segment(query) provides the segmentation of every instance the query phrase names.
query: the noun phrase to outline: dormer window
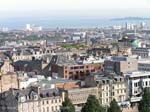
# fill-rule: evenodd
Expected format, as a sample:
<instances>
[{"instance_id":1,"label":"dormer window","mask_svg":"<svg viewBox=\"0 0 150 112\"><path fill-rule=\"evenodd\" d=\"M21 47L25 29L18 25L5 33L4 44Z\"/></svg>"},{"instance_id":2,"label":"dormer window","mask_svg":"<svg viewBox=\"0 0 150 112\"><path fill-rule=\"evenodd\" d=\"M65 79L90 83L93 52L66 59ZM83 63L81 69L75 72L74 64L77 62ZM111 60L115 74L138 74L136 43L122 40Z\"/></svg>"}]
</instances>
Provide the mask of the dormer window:
<instances>
[{"instance_id":1,"label":"dormer window","mask_svg":"<svg viewBox=\"0 0 150 112\"><path fill-rule=\"evenodd\" d=\"M37 95L33 95L33 99L36 100L38 100L38 96Z\"/></svg>"},{"instance_id":2,"label":"dormer window","mask_svg":"<svg viewBox=\"0 0 150 112\"><path fill-rule=\"evenodd\" d=\"M21 96L19 99L20 102L25 102L26 100L25 96Z\"/></svg>"}]
</instances>

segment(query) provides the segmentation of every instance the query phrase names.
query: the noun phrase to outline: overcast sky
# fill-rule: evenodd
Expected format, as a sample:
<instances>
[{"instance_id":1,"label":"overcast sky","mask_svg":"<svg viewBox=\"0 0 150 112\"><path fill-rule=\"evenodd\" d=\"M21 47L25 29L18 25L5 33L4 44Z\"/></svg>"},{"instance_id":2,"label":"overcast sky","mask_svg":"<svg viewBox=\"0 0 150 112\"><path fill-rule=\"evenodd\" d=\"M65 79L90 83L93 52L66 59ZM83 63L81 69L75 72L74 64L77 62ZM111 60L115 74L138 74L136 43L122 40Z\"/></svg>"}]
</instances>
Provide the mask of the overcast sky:
<instances>
[{"instance_id":1,"label":"overcast sky","mask_svg":"<svg viewBox=\"0 0 150 112\"><path fill-rule=\"evenodd\" d=\"M60 16L68 17L66 16L94 17L100 17L104 18L115 17L134 16L150 17L150 0L0 0L0 18L17 17L23 17L46 16L53 16L51 17Z\"/></svg>"}]
</instances>

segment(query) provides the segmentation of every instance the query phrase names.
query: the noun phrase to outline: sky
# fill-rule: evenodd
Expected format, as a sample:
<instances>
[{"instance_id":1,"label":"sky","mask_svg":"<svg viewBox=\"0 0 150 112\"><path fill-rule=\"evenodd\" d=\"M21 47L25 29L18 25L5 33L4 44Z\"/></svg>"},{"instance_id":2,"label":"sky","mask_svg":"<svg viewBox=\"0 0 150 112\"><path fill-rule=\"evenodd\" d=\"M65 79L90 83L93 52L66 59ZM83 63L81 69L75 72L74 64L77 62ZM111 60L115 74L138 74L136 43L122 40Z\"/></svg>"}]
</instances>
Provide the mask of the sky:
<instances>
[{"instance_id":1,"label":"sky","mask_svg":"<svg viewBox=\"0 0 150 112\"><path fill-rule=\"evenodd\" d=\"M42 20L42 17L79 17L88 18L95 17L100 18L98 17L105 18L122 17L131 16L135 16L150 17L150 0L0 0L0 15L1 13L0 19L6 18L21 17L41 17Z\"/></svg>"}]
</instances>

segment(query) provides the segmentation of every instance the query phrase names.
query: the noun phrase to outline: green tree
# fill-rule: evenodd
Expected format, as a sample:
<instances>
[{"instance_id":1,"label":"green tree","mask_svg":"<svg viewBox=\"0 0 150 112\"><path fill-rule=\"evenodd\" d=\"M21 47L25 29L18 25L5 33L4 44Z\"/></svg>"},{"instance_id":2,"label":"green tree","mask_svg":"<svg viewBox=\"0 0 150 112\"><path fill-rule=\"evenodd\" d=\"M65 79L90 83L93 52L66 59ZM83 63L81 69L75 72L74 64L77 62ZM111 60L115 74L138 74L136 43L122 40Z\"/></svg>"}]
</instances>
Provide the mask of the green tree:
<instances>
[{"instance_id":1,"label":"green tree","mask_svg":"<svg viewBox=\"0 0 150 112\"><path fill-rule=\"evenodd\" d=\"M122 112L121 108L120 107L116 101L117 100L113 99L110 104L109 109L108 107L108 112Z\"/></svg>"},{"instance_id":2,"label":"green tree","mask_svg":"<svg viewBox=\"0 0 150 112\"><path fill-rule=\"evenodd\" d=\"M83 107L81 111L82 112L104 112L104 110L102 106L101 107L98 101L94 95L89 95L89 96L86 103Z\"/></svg>"},{"instance_id":3,"label":"green tree","mask_svg":"<svg viewBox=\"0 0 150 112\"><path fill-rule=\"evenodd\" d=\"M72 103L69 98L66 97L64 102L62 103L61 112L75 112L75 108L73 104Z\"/></svg>"},{"instance_id":4,"label":"green tree","mask_svg":"<svg viewBox=\"0 0 150 112\"><path fill-rule=\"evenodd\" d=\"M145 88L144 90L144 94L142 96L142 100L140 101L138 109L139 109L139 112L150 112L150 88Z\"/></svg>"}]
</instances>

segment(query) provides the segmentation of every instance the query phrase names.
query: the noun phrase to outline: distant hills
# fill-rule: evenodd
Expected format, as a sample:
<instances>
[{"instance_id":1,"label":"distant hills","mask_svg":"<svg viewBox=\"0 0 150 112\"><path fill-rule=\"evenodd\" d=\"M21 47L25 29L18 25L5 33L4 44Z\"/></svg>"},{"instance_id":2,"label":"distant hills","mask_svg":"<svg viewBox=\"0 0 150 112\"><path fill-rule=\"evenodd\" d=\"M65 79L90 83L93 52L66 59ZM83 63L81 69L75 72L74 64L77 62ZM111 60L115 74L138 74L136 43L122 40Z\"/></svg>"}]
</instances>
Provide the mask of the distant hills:
<instances>
[{"instance_id":1,"label":"distant hills","mask_svg":"<svg viewBox=\"0 0 150 112\"><path fill-rule=\"evenodd\" d=\"M138 20L150 20L150 18L146 18L138 17L126 17L122 18L114 18L110 20L120 21L124 20L128 21L135 20L133 21Z\"/></svg>"}]
</instances>

